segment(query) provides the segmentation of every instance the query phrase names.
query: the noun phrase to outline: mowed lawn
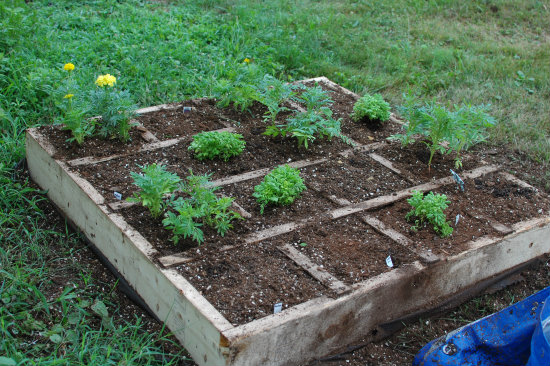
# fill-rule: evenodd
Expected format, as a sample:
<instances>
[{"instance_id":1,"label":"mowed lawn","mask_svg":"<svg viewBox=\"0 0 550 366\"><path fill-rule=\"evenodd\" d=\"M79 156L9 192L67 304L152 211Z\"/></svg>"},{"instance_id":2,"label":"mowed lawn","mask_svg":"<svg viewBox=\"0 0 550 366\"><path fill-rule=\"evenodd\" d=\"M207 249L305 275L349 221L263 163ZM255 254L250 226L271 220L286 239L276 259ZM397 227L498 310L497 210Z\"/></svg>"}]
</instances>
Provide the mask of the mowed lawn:
<instances>
[{"instance_id":1,"label":"mowed lawn","mask_svg":"<svg viewBox=\"0 0 550 366\"><path fill-rule=\"evenodd\" d=\"M6 0L0 5L0 364L81 365L177 363L170 339L163 330L145 331L147 326L137 317L122 317L114 285L105 283L82 258L87 250L78 237L50 215L46 216L43 193L31 188L19 161L24 157L24 130L31 126L53 123L59 115L59 89L66 74L62 66L69 61L75 65L74 79L81 84L92 83L99 74L109 73L117 77L118 87L128 90L140 107L211 95L217 79L229 76L247 57L263 72L287 81L323 75L358 93L380 93L396 108L403 100L403 93L411 91L423 99L446 104L489 104L498 124L492 131L490 143L517 150L541 166L542 188L550 191L550 2L542 1L505 0L501 1L281 1L29 1Z\"/></svg>"}]
</instances>

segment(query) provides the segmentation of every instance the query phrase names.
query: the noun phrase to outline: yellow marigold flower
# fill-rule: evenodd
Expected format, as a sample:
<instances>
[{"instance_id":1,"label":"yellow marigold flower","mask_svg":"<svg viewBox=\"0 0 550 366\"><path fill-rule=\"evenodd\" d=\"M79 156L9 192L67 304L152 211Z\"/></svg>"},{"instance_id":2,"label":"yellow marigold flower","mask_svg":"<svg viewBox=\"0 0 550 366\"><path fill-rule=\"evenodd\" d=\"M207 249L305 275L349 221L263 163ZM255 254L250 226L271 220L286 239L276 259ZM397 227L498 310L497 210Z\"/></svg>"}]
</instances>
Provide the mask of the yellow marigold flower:
<instances>
[{"instance_id":1,"label":"yellow marigold flower","mask_svg":"<svg viewBox=\"0 0 550 366\"><path fill-rule=\"evenodd\" d=\"M63 69L70 72L71 71L75 69L75 68L74 64L70 63L66 63L63 67Z\"/></svg>"},{"instance_id":2,"label":"yellow marigold flower","mask_svg":"<svg viewBox=\"0 0 550 366\"><path fill-rule=\"evenodd\" d=\"M247 58L246 57L243 61L248 64L251 62L251 59Z\"/></svg>"},{"instance_id":3,"label":"yellow marigold flower","mask_svg":"<svg viewBox=\"0 0 550 366\"><path fill-rule=\"evenodd\" d=\"M66 99L70 99L74 97L74 94L67 94L62 98Z\"/></svg>"},{"instance_id":4,"label":"yellow marigold flower","mask_svg":"<svg viewBox=\"0 0 550 366\"><path fill-rule=\"evenodd\" d=\"M109 74L104 74L106 75L101 75L96 79L95 84L101 87L103 87L107 85L111 87L116 83L116 77L113 76Z\"/></svg>"}]
</instances>

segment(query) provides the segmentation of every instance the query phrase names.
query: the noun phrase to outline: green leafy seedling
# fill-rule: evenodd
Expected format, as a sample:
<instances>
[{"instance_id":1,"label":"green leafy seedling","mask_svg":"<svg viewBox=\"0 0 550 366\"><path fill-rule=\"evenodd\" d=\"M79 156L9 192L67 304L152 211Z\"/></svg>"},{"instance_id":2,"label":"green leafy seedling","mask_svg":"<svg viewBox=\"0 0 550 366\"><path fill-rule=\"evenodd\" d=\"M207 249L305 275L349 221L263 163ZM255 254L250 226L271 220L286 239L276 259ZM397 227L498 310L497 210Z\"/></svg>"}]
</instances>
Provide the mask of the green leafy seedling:
<instances>
[{"instance_id":1,"label":"green leafy seedling","mask_svg":"<svg viewBox=\"0 0 550 366\"><path fill-rule=\"evenodd\" d=\"M86 117L87 112L84 110L71 107L68 107L64 114L56 120L63 125L63 130L67 130L71 131L72 136L66 141L71 142L75 141L78 145L82 144L85 138L92 135L94 131L94 124L91 120ZM70 105L73 101L69 101L68 104Z\"/></svg>"},{"instance_id":2,"label":"green leafy seedling","mask_svg":"<svg viewBox=\"0 0 550 366\"><path fill-rule=\"evenodd\" d=\"M231 222L236 219L243 219L238 213L230 209L234 199L229 197L217 197L215 191L220 187L214 187L209 180L210 175L194 175L191 171L190 174L179 188L185 196L171 201L170 206L176 213L171 211L167 212L163 224L167 229L172 231L173 235L172 239L176 245L182 236L184 238L190 237L200 244L204 241L204 234L201 228L203 224L215 228L220 235L224 236L227 231L232 228Z\"/></svg>"},{"instance_id":3,"label":"green leafy seedling","mask_svg":"<svg viewBox=\"0 0 550 366\"><path fill-rule=\"evenodd\" d=\"M128 201L133 202L141 203L144 207L148 208L153 218L157 218L161 216L166 206L164 199L166 195L171 194L176 190L181 180L176 174L168 172L163 165L152 164L145 166L140 166L143 172L142 174L131 172L130 175L134 180L133 184L139 187L139 191L135 193L133 197L128 198Z\"/></svg>"},{"instance_id":4,"label":"green leafy seedling","mask_svg":"<svg viewBox=\"0 0 550 366\"><path fill-rule=\"evenodd\" d=\"M317 111L321 109L326 108L333 104L333 100L330 97L327 92L322 89L322 87L316 84L315 86L310 88L302 86L305 90L298 98L298 101L303 103L306 107L306 111Z\"/></svg>"},{"instance_id":5,"label":"green leafy seedling","mask_svg":"<svg viewBox=\"0 0 550 366\"><path fill-rule=\"evenodd\" d=\"M294 201L306 188L305 184L300 176L300 171L287 165L283 165L276 168L269 173L259 185L255 186L253 195L261 206L260 211L262 215L267 205L288 205L294 202Z\"/></svg>"},{"instance_id":6,"label":"green leafy seedling","mask_svg":"<svg viewBox=\"0 0 550 366\"><path fill-rule=\"evenodd\" d=\"M405 103L400 109L401 115L408 120L404 126L406 133L389 136L389 140L398 140L405 146L414 141L415 135L423 136L428 141L423 141L431 151L428 163L429 169L434 155L438 151L443 155L454 151L456 153L455 160L455 166L459 169L462 165L460 153L475 144L487 139L486 129L495 125L495 120L487 112L490 106L474 106L468 105L454 106L454 112L434 101L420 105L412 94L404 95Z\"/></svg>"},{"instance_id":7,"label":"green leafy seedling","mask_svg":"<svg viewBox=\"0 0 550 366\"><path fill-rule=\"evenodd\" d=\"M227 162L231 157L240 155L244 149L246 144L242 135L236 133L232 133L224 131L220 132L216 131L210 131L208 132L202 132L195 135L192 142L189 147L189 150L194 151L196 158L200 160L220 158Z\"/></svg>"},{"instance_id":8,"label":"green leafy seedling","mask_svg":"<svg viewBox=\"0 0 550 366\"><path fill-rule=\"evenodd\" d=\"M336 136L341 138L346 143L352 144L348 138L341 134L341 120L332 118L332 112L328 106L333 103L326 91L317 85L311 88L306 88L300 97L295 99L306 106L306 111L296 111L294 115L286 120L287 124L268 126L263 134L275 137L279 135L284 137L289 136L296 138L299 146L303 146L307 149L310 143L314 141L317 134L322 138L328 138L329 140Z\"/></svg>"},{"instance_id":9,"label":"green leafy seedling","mask_svg":"<svg viewBox=\"0 0 550 366\"><path fill-rule=\"evenodd\" d=\"M289 110L289 108L283 106L283 103L294 98L296 86L289 84L277 79L270 75L265 75L258 89L258 98L259 102L266 106L268 110L264 115L264 122L271 121L271 123L275 123L277 115L281 112Z\"/></svg>"},{"instance_id":10,"label":"green leafy seedling","mask_svg":"<svg viewBox=\"0 0 550 366\"><path fill-rule=\"evenodd\" d=\"M354 104L353 109L351 116L352 119L357 122L362 121L378 121L383 122L387 121L390 117L390 105L383 98L380 94L376 94L372 95L366 94L362 97Z\"/></svg>"},{"instance_id":11,"label":"green leafy seedling","mask_svg":"<svg viewBox=\"0 0 550 366\"><path fill-rule=\"evenodd\" d=\"M431 224L436 232L442 237L446 237L452 234L453 229L446 220L446 217L443 211L447 208L450 202L444 194L434 194L433 192L429 192L426 196L420 191L413 191L413 196L406 201L414 208L406 216L407 221L415 217L414 225L410 228L415 231L416 231L427 222Z\"/></svg>"}]
</instances>

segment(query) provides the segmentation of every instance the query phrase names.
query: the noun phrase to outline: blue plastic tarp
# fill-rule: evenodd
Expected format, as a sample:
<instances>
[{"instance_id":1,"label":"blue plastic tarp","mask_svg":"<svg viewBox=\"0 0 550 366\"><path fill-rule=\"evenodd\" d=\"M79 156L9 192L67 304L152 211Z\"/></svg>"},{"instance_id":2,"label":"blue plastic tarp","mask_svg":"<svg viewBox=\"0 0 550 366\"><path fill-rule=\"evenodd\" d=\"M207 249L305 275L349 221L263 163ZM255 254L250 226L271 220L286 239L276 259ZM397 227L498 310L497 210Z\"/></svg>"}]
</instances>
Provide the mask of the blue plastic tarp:
<instances>
[{"instance_id":1,"label":"blue plastic tarp","mask_svg":"<svg viewBox=\"0 0 550 366\"><path fill-rule=\"evenodd\" d=\"M441 366L464 365L489 366L526 366L529 361L529 366L550 366L550 354L548 350L549 344L542 326L547 325L546 331L550 333L550 300L546 301L550 295L550 286L524 300L498 312L469 324L431 342L421 349L414 359L413 366ZM534 355L530 360L532 343L533 342Z\"/></svg>"}]
</instances>

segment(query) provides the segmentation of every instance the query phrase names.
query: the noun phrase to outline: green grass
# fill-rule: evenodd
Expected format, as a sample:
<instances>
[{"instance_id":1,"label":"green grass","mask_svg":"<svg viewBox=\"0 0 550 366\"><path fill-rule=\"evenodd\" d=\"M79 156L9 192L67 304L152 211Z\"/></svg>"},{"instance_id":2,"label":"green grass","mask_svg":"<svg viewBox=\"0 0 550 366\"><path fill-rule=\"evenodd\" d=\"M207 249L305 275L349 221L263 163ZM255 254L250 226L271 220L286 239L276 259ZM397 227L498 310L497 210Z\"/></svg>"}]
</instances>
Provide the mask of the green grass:
<instances>
[{"instance_id":1,"label":"green grass","mask_svg":"<svg viewBox=\"0 0 550 366\"><path fill-rule=\"evenodd\" d=\"M403 93L410 89L426 99L436 98L442 103L491 104L498 123L490 141L524 151L535 160L547 164L550 160L550 41L550 8L546 2L516 0L468 2L442 0L416 1L250 1L117 1L111 0L65 1L0 1L0 230L0 333L0 354L20 364L164 364L170 361L162 357L164 334L146 334L139 322L124 322L111 317L120 310L99 288L101 282L75 259L78 238L57 226L46 224L37 204L44 196L31 189L25 180L17 177L12 167L24 156L24 128L51 123L59 113L56 107L60 83L64 76L63 64L70 61L76 65L75 75L81 84L92 83L99 74L109 73L117 77L117 85L129 91L139 106L146 106L213 94L214 81L231 74L248 56L264 72L285 80L324 75L357 92L379 93L394 106L401 103ZM62 269L69 269L77 287L67 287L51 299L53 279ZM91 308L99 302L107 306L108 315L102 316Z\"/></svg>"}]
</instances>

